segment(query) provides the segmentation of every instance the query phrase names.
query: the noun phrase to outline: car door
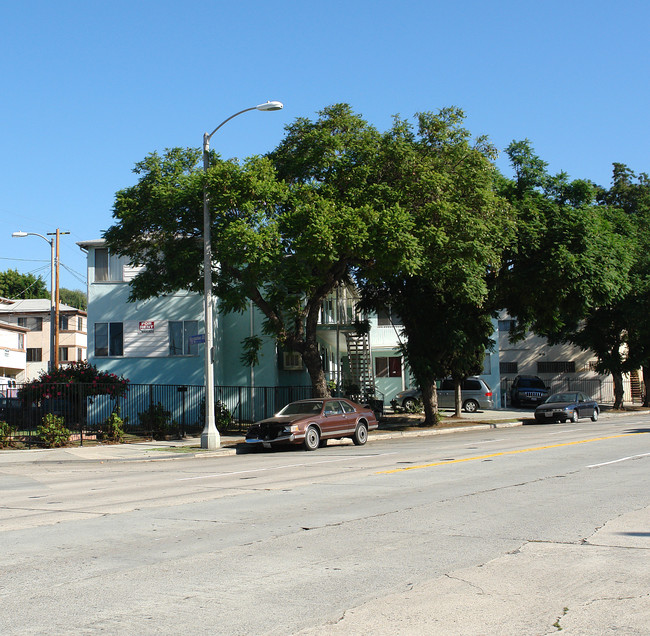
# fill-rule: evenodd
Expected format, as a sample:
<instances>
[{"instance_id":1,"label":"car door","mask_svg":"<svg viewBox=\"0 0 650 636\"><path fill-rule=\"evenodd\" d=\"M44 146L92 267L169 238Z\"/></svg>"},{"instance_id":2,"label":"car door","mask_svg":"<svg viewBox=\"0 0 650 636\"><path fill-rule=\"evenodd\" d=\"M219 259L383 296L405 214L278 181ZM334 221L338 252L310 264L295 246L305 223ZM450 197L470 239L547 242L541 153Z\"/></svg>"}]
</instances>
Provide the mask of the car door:
<instances>
[{"instance_id":1,"label":"car door","mask_svg":"<svg viewBox=\"0 0 650 636\"><path fill-rule=\"evenodd\" d=\"M582 393L578 393L577 398L579 414L580 417L589 417L592 415L593 407L590 398Z\"/></svg>"},{"instance_id":2,"label":"car door","mask_svg":"<svg viewBox=\"0 0 650 636\"><path fill-rule=\"evenodd\" d=\"M480 408L484 408L485 398L484 392L482 388L481 381L478 379L472 378L468 378L462 381L462 405L469 399L475 400L479 407Z\"/></svg>"},{"instance_id":3,"label":"car door","mask_svg":"<svg viewBox=\"0 0 650 636\"><path fill-rule=\"evenodd\" d=\"M342 433L346 427L346 415L339 400L327 400L325 403L323 413L324 416L321 421L321 428L323 437L335 436Z\"/></svg>"},{"instance_id":4,"label":"car door","mask_svg":"<svg viewBox=\"0 0 650 636\"><path fill-rule=\"evenodd\" d=\"M344 412L343 419L343 433L348 434L353 433L356 428L358 414L354 407L345 401L340 402Z\"/></svg>"},{"instance_id":5,"label":"car door","mask_svg":"<svg viewBox=\"0 0 650 636\"><path fill-rule=\"evenodd\" d=\"M454 383L452 379L447 378L442 381L438 393L438 404L439 408L455 408L454 387Z\"/></svg>"}]
</instances>

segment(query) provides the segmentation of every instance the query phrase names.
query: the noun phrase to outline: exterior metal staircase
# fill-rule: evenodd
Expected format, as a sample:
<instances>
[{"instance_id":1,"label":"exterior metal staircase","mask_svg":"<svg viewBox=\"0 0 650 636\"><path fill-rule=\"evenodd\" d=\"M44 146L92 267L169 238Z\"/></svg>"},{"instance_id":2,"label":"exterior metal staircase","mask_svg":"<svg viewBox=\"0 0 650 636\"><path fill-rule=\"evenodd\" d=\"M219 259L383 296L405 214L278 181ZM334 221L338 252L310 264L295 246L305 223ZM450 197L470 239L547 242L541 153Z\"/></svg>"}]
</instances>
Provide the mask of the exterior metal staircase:
<instances>
[{"instance_id":1,"label":"exterior metal staircase","mask_svg":"<svg viewBox=\"0 0 650 636\"><path fill-rule=\"evenodd\" d=\"M640 380L638 370L630 371L630 381L631 397L632 403L643 403L643 398Z\"/></svg>"},{"instance_id":2,"label":"exterior metal staircase","mask_svg":"<svg viewBox=\"0 0 650 636\"><path fill-rule=\"evenodd\" d=\"M368 333L361 334L355 331L346 333L346 342L352 383L358 384L361 395L374 396L375 390L375 386L369 337Z\"/></svg>"}]
</instances>

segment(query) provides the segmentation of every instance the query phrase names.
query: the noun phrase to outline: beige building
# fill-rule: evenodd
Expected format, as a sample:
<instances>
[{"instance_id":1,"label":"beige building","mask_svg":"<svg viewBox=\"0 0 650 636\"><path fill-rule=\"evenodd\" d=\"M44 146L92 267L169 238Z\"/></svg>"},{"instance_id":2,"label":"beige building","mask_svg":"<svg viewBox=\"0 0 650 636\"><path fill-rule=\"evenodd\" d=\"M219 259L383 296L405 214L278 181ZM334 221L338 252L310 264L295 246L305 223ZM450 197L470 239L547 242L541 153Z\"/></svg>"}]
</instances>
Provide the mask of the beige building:
<instances>
[{"instance_id":1,"label":"beige building","mask_svg":"<svg viewBox=\"0 0 650 636\"><path fill-rule=\"evenodd\" d=\"M14 379L19 382L24 380L26 367L26 339L27 329L14 324L10 324L0 320L0 379Z\"/></svg>"},{"instance_id":2,"label":"beige building","mask_svg":"<svg viewBox=\"0 0 650 636\"><path fill-rule=\"evenodd\" d=\"M18 379L25 380L35 379L42 371L47 370L50 360L50 299L35 299L13 300L0 298L0 321L25 329L25 352L26 360L25 377ZM87 360L87 316L86 312L64 304L59 304L59 364L64 365L71 362Z\"/></svg>"},{"instance_id":3,"label":"beige building","mask_svg":"<svg viewBox=\"0 0 650 636\"><path fill-rule=\"evenodd\" d=\"M553 391L579 390L602 402L613 402L613 385L611 375L600 375L595 369L597 358L592 350L583 350L571 344L564 343L552 345L544 338L528 331L522 341L510 342L509 333L515 322L506 312L501 312L498 322L498 335L499 361L502 391L506 393L517 375L531 375L540 377ZM624 376L624 401L642 402L641 388L642 376L636 371Z\"/></svg>"}]
</instances>

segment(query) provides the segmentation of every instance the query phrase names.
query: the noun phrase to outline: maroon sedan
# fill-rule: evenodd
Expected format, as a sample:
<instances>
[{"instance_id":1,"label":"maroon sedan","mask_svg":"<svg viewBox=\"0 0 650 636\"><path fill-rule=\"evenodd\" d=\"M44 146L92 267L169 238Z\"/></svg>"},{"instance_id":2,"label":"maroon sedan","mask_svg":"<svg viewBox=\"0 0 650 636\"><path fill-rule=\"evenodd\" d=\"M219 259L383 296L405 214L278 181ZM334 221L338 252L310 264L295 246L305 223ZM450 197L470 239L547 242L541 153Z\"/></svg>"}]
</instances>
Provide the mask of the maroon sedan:
<instances>
[{"instance_id":1,"label":"maroon sedan","mask_svg":"<svg viewBox=\"0 0 650 636\"><path fill-rule=\"evenodd\" d=\"M303 400L290 403L274 416L256 423L251 426L246 436L246 443L253 445L260 445L269 449L272 445L282 443L303 444L306 450L314 450L326 444L328 439L351 438L356 445L366 444L369 430L378 429L378 422L371 409L341 398Z\"/></svg>"}]
</instances>

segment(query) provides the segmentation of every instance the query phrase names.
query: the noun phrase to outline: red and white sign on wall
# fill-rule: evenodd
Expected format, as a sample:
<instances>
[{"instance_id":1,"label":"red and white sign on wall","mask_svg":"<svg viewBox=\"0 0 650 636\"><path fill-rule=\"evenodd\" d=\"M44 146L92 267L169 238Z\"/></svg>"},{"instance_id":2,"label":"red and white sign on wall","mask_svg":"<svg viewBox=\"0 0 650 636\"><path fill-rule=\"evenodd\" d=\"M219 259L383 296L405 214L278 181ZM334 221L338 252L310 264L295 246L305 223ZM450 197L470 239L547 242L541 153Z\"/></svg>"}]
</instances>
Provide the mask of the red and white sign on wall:
<instances>
[{"instance_id":1,"label":"red and white sign on wall","mask_svg":"<svg viewBox=\"0 0 650 636\"><path fill-rule=\"evenodd\" d=\"M139 331L142 333L149 333L154 332L154 321L139 321Z\"/></svg>"}]
</instances>

